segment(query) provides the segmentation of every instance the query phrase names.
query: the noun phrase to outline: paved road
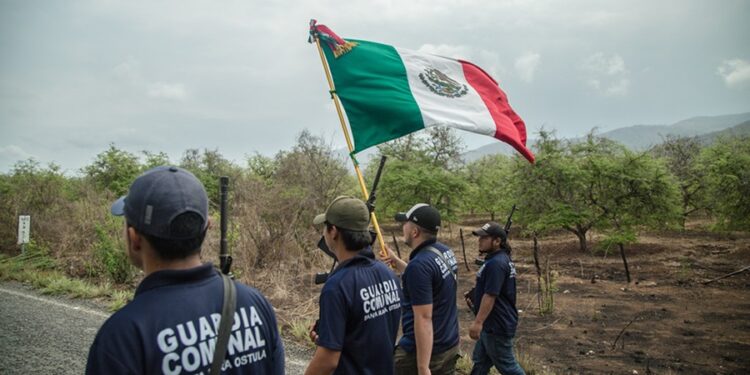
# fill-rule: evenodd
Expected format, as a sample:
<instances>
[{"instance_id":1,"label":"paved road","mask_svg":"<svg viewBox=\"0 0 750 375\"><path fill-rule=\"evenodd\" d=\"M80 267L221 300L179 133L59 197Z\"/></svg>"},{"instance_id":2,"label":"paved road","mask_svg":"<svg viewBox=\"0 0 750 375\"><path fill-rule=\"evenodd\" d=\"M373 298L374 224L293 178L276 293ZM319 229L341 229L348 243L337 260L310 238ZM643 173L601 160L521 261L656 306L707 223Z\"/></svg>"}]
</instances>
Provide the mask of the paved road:
<instances>
[{"instance_id":1,"label":"paved road","mask_svg":"<svg viewBox=\"0 0 750 375\"><path fill-rule=\"evenodd\" d=\"M43 296L18 283L1 283L0 288L0 374L83 374L88 350L99 327L109 315L103 308L89 301L73 300L57 297ZM302 374L309 354L292 345L287 345L287 374Z\"/></svg>"}]
</instances>

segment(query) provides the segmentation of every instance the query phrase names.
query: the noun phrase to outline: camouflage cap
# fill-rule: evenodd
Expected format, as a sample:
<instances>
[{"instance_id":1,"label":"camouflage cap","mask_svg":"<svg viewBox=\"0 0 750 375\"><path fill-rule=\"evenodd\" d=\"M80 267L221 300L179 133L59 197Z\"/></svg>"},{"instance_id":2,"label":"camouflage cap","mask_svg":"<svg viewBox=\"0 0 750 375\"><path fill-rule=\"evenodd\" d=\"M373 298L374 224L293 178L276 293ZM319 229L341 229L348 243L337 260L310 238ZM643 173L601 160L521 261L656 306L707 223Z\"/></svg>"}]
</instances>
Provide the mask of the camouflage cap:
<instances>
[{"instance_id":1,"label":"camouflage cap","mask_svg":"<svg viewBox=\"0 0 750 375\"><path fill-rule=\"evenodd\" d=\"M370 213L367 207L363 201L359 199L347 196L339 196L332 201L325 212L316 216L313 221L313 224L318 225L325 223L332 224L339 228L354 231L368 231L370 220Z\"/></svg>"}]
</instances>

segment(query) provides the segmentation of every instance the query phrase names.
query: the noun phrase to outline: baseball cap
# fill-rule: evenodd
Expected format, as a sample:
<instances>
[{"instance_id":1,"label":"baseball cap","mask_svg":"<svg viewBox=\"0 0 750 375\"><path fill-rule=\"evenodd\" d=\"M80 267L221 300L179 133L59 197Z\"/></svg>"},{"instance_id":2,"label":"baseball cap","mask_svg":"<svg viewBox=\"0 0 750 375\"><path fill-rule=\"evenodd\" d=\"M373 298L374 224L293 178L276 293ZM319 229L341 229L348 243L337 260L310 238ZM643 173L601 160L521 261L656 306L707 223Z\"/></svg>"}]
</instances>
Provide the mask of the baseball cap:
<instances>
[{"instance_id":1,"label":"baseball cap","mask_svg":"<svg viewBox=\"0 0 750 375\"><path fill-rule=\"evenodd\" d=\"M479 237L488 236L504 239L508 236L507 235L504 228L500 226L497 222L488 222L478 229L471 232L476 236L481 236Z\"/></svg>"},{"instance_id":2,"label":"baseball cap","mask_svg":"<svg viewBox=\"0 0 750 375\"><path fill-rule=\"evenodd\" d=\"M316 226L327 222L339 228L354 231L368 231L370 220L370 213L367 207L363 201L359 199L347 196L339 196L332 201L325 212L316 216L313 221Z\"/></svg>"},{"instance_id":3,"label":"baseball cap","mask_svg":"<svg viewBox=\"0 0 750 375\"><path fill-rule=\"evenodd\" d=\"M441 219L439 211L433 207L423 203L418 203L406 212L401 212L395 215L395 221L402 222L411 221L419 226L432 232L438 232L441 224Z\"/></svg>"},{"instance_id":4,"label":"baseball cap","mask_svg":"<svg viewBox=\"0 0 750 375\"><path fill-rule=\"evenodd\" d=\"M161 166L146 171L135 180L130 187L127 195L122 197L113 203L111 207L111 214L118 216L125 216L128 223L142 233L165 239L188 239L196 237L206 229L208 222L208 199L207 194L201 182L190 172L182 168L171 166ZM190 212L197 214L202 220L202 225L196 228L194 233L185 233L183 229L178 233L172 233L171 224L179 215Z\"/></svg>"}]
</instances>

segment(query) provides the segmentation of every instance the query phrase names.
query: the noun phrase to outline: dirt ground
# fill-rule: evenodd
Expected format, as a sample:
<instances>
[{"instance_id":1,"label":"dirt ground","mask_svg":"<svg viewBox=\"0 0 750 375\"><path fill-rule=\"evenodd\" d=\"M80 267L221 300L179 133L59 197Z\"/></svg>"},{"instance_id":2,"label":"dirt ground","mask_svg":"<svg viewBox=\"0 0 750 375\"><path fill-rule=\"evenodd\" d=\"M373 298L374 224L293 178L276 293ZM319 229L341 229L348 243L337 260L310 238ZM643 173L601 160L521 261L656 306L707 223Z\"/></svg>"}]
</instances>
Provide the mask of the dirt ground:
<instances>
[{"instance_id":1,"label":"dirt ground","mask_svg":"<svg viewBox=\"0 0 750 375\"><path fill-rule=\"evenodd\" d=\"M641 234L638 244L625 247L633 281L628 285L619 251L594 254L579 252L577 238L563 233L539 239L540 261L548 259L555 276L554 311L541 316L537 296L537 276L533 261L531 240L510 237L518 276L517 280L519 319L516 348L538 371L563 374L750 374L750 271L707 284L704 282L750 265L750 234L715 234L698 230ZM278 311L280 322L292 330L291 325L317 317L317 297L321 287L312 284L310 271L296 267L272 272L279 280L271 285L258 286L269 294ZM464 227L466 250L470 271L465 270L457 226L441 234L441 240L453 247L460 262L460 279L458 297L462 352L470 357L474 342L468 337L468 328L473 317L464 304L462 295L474 285L477 266L473 264L476 253L476 239L470 235L470 222ZM290 276L297 281L290 287L281 287ZM408 257L408 251L402 243L402 257ZM392 229L386 228L388 240Z\"/></svg>"},{"instance_id":2,"label":"dirt ground","mask_svg":"<svg viewBox=\"0 0 750 375\"><path fill-rule=\"evenodd\" d=\"M532 255L533 243L527 240L514 240L514 258L518 272L518 304L520 320L517 345L521 353L531 356L536 363L555 373L594 374L646 374L650 373L711 374L750 374L750 271L704 285L704 282L750 265L750 235L718 235L698 232L643 234L638 244L625 247L633 281L628 285L619 250L605 256L580 253L575 237L563 235L540 239L540 258L549 257L552 269L558 273L553 312L540 317L537 299L537 278ZM473 344L468 337L468 324L462 324L462 341L465 351L469 352ZM459 293L470 288L474 282L464 271ZM470 321L472 315L462 308L461 323ZM466 249L470 260L475 251ZM473 274L477 266L471 266Z\"/></svg>"}]
</instances>

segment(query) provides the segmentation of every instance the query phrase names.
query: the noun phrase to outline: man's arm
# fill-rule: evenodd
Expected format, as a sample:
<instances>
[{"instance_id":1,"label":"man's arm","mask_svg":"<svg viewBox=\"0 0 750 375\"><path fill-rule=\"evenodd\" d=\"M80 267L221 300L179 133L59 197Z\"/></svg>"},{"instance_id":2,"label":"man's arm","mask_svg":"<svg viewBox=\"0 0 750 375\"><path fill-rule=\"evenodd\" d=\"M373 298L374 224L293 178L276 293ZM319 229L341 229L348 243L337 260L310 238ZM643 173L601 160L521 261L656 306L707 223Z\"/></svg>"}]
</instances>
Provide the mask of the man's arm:
<instances>
[{"instance_id":1,"label":"man's arm","mask_svg":"<svg viewBox=\"0 0 750 375\"><path fill-rule=\"evenodd\" d=\"M337 368L341 352L318 346L315 353L306 370L304 375L329 375Z\"/></svg>"},{"instance_id":2,"label":"man's arm","mask_svg":"<svg viewBox=\"0 0 750 375\"><path fill-rule=\"evenodd\" d=\"M480 306L475 319L470 328L469 333L470 337L475 340L478 340L484 322L489 315L494 305L497 296L492 295L484 293L482 297L480 304Z\"/></svg>"},{"instance_id":3,"label":"man's arm","mask_svg":"<svg viewBox=\"0 0 750 375\"><path fill-rule=\"evenodd\" d=\"M386 245L385 248L387 255L385 258L382 258L383 262L387 264L392 265L399 273L403 273L407 265L407 262L398 257L398 255Z\"/></svg>"},{"instance_id":4,"label":"man's arm","mask_svg":"<svg viewBox=\"0 0 750 375\"><path fill-rule=\"evenodd\" d=\"M433 344L433 325L432 320L433 304L426 304L424 305L413 305L414 317L414 329L416 345L416 353L417 367L419 375L427 375L431 374L429 367Z\"/></svg>"}]
</instances>

